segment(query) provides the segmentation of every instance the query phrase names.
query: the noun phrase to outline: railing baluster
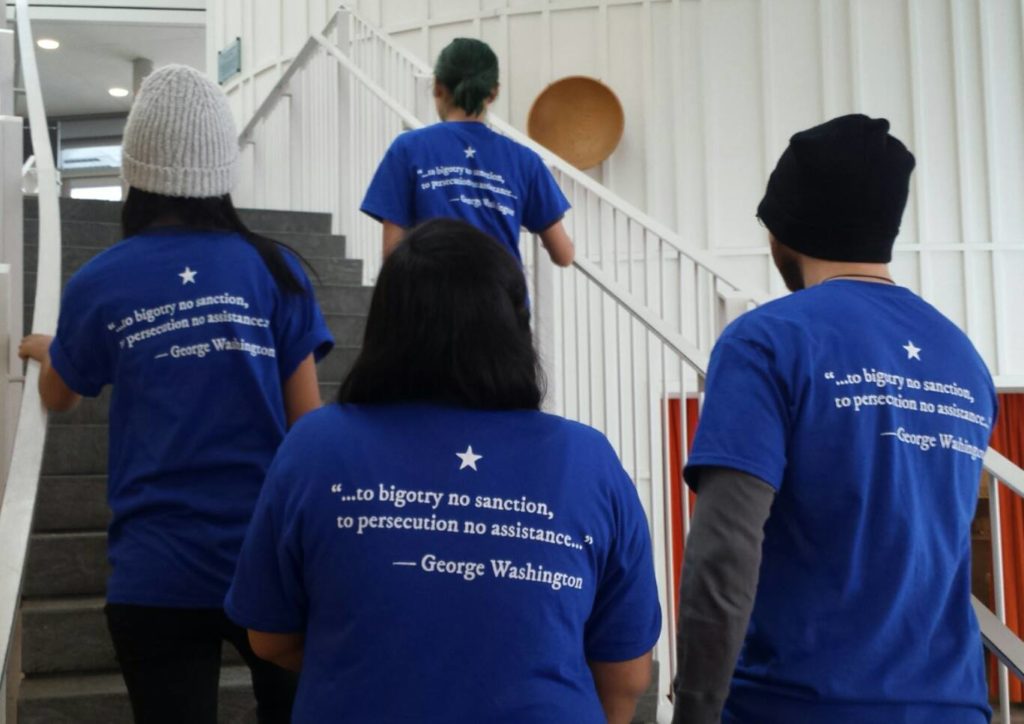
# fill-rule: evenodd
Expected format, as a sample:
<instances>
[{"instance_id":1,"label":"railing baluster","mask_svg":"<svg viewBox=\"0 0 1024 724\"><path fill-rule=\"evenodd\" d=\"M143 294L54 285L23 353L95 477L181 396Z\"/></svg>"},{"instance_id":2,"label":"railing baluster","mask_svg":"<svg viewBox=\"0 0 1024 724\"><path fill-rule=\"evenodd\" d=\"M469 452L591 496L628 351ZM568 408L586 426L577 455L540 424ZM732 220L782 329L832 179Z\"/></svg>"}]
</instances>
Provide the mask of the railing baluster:
<instances>
[{"instance_id":1,"label":"railing baluster","mask_svg":"<svg viewBox=\"0 0 1024 724\"><path fill-rule=\"evenodd\" d=\"M1003 543L1001 525L1001 502L999 498L1000 487L998 478L990 473L989 477L989 510L992 542L993 582L995 611L999 621L1005 625L1006 621L1003 563ZM1002 662L997 662L999 701L1003 724L1012 724L1009 691L1009 675L1007 667Z\"/></svg>"}]
</instances>

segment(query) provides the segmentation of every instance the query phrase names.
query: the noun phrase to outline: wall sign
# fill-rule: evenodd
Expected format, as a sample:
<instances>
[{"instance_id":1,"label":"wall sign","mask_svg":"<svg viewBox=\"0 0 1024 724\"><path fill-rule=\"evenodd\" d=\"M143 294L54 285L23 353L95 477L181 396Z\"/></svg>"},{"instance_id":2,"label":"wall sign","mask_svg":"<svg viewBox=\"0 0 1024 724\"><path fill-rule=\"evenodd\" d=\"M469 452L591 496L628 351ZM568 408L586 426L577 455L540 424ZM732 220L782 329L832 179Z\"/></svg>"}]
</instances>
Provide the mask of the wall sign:
<instances>
[{"instance_id":1,"label":"wall sign","mask_svg":"<svg viewBox=\"0 0 1024 724\"><path fill-rule=\"evenodd\" d=\"M218 83L223 84L237 74L241 72L241 38L236 38L231 44L222 50L218 51Z\"/></svg>"}]
</instances>

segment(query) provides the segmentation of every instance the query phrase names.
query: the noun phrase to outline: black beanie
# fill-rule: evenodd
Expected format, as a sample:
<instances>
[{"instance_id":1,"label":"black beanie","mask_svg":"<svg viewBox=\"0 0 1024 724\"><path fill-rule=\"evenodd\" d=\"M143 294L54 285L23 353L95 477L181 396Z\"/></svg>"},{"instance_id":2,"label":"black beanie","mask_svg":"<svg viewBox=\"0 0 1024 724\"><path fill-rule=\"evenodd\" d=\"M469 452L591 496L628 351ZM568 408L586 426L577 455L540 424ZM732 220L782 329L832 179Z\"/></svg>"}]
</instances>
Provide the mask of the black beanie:
<instances>
[{"instance_id":1,"label":"black beanie","mask_svg":"<svg viewBox=\"0 0 1024 724\"><path fill-rule=\"evenodd\" d=\"M899 140L888 134L889 121L857 114L840 117L794 135L771 175L757 214L779 242L810 257L833 261L889 263L908 196L910 175L915 165L915 158Z\"/></svg>"}]
</instances>

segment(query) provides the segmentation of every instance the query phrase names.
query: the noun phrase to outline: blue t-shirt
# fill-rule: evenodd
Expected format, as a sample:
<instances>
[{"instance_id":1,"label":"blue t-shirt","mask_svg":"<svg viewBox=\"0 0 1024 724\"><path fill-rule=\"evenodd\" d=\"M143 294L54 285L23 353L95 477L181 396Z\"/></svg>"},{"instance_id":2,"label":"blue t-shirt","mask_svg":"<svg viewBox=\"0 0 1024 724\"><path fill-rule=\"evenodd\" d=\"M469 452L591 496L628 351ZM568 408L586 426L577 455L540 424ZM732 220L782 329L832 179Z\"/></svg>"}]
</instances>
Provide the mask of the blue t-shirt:
<instances>
[{"instance_id":1,"label":"blue t-shirt","mask_svg":"<svg viewBox=\"0 0 1024 724\"><path fill-rule=\"evenodd\" d=\"M63 295L57 333L50 350L53 367L73 391L95 397L106 384L113 384L109 431L108 499L113 515L107 542L112 569L107 596L112 603L195 608L221 607L266 470L287 430L282 385L308 355L324 356L333 344L305 274L291 253L284 257L307 290L306 296L281 292L256 249L237 234L178 228L156 229L125 240L96 256L69 280Z\"/></svg>"},{"instance_id":2,"label":"blue t-shirt","mask_svg":"<svg viewBox=\"0 0 1024 724\"><path fill-rule=\"evenodd\" d=\"M661 623L647 524L637 493L606 439L591 428L534 411L487 412L426 405L360 406L334 404L306 416L291 430L272 465L246 539L225 609L237 624L265 632L305 632L304 662L293 716L295 724L487 722L491 724L596 724L605 722L587 660L616 661L639 657L655 646Z\"/></svg>"},{"instance_id":3,"label":"blue t-shirt","mask_svg":"<svg viewBox=\"0 0 1024 724\"><path fill-rule=\"evenodd\" d=\"M570 205L542 160L534 151L492 130L482 122L466 121L440 123L403 133L393 142L373 177L361 207L362 211L378 220L385 220L406 228L431 219L441 217L461 219L484 231L505 245L519 259L519 239L521 226L534 233L543 231L563 217Z\"/></svg>"},{"instance_id":4,"label":"blue t-shirt","mask_svg":"<svg viewBox=\"0 0 1024 724\"><path fill-rule=\"evenodd\" d=\"M904 724L967 724L987 722L989 711L979 628L971 607L970 530L977 502L982 463L996 412L996 397L990 372L965 335L940 313L904 287L836 279L748 312L726 330L713 352L707 382L707 396L686 474L691 485L700 483L695 471L703 466L727 467L758 477L778 492L766 528L756 602L722 721L761 724L898 722Z\"/></svg>"}]
</instances>

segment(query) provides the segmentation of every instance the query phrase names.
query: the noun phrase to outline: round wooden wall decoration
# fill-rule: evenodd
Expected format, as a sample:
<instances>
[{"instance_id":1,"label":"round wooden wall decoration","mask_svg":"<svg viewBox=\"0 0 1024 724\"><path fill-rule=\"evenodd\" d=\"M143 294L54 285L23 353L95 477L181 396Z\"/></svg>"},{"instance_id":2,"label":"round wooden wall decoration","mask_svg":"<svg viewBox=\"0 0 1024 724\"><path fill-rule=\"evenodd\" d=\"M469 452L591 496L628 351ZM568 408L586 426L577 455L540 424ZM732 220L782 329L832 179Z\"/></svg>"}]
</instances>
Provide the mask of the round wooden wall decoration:
<instances>
[{"instance_id":1,"label":"round wooden wall decoration","mask_svg":"<svg viewBox=\"0 0 1024 724\"><path fill-rule=\"evenodd\" d=\"M613 91L601 82L585 76L572 76L555 81L546 87L535 100L528 115L527 130L531 138L582 170L596 166L610 156L621 140L625 121L622 105Z\"/></svg>"}]
</instances>

